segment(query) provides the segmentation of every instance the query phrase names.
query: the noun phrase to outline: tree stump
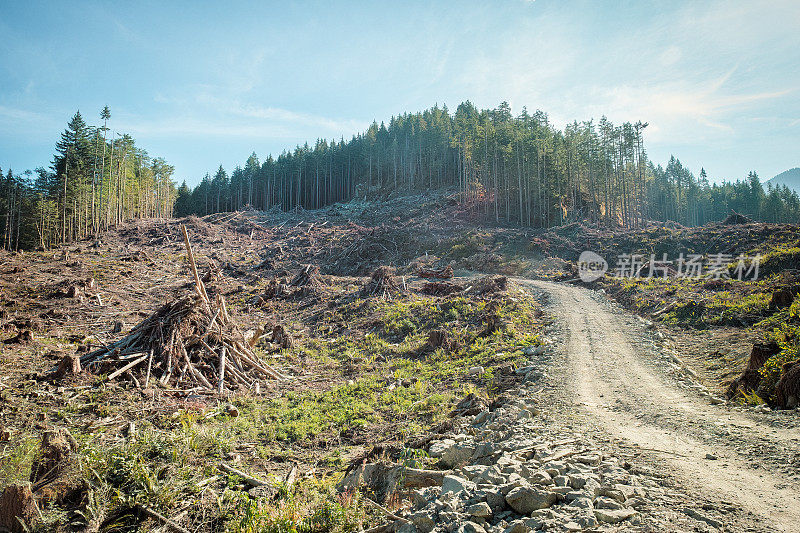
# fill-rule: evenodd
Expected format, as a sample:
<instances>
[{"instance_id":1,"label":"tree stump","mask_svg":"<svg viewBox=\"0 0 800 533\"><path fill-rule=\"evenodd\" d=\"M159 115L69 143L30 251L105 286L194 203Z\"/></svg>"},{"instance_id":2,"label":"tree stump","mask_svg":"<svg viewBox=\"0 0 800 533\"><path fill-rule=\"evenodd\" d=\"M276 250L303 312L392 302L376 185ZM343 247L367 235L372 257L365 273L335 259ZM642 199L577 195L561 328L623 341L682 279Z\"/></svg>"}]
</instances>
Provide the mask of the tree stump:
<instances>
[{"instance_id":1,"label":"tree stump","mask_svg":"<svg viewBox=\"0 0 800 533\"><path fill-rule=\"evenodd\" d=\"M438 348L442 348L447 351L451 351L458 348L458 340L452 339L446 330L437 329L430 332L425 348L429 350L434 350Z\"/></svg>"},{"instance_id":2,"label":"tree stump","mask_svg":"<svg viewBox=\"0 0 800 533\"><path fill-rule=\"evenodd\" d=\"M78 374L82 371L80 357L76 355L67 355L61 359L55 374L55 379L62 379L69 376L73 376Z\"/></svg>"},{"instance_id":3,"label":"tree stump","mask_svg":"<svg viewBox=\"0 0 800 533\"><path fill-rule=\"evenodd\" d=\"M26 484L22 485L8 485L0 497L0 528L4 528L14 533L24 533L27 529L31 527L38 516L38 509L32 493L30 485Z\"/></svg>"},{"instance_id":4,"label":"tree stump","mask_svg":"<svg viewBox=\"0 0 800 533\"><path fill-rule=\"evenodd\" d=\"M33 462L30 477L31 482L37 484L42 484L54 479L68 466L72 454L77 448L77 443L70 433L64 428L55 428L44 433L42 437L41 450L41 456Z\"/></svg>"},{"instance_id":5,"label":"tree stump","mask_svg":"<svg viewBox=\"0 0 800 533\"><path fill-rule=\"evenodd\" d=\"M769 309L774 310L789 307L792 303L796 294L798 294L798 288L789 288L785 287L775 290L772 294L769 304Z\"/></svg>"},{"instance_id":6,"label":"tree stump","mask_svg":"<svg viewBox=\"0 0 800 533\"><path fill-rule=\"evenodd\" d=\"M759 370L770 357L780 352L780 347L773 341L768 343L755 343L752 348L747 368L743 371L742 375L731 383L726 392L727 397L732 398L740 392L747 392L758 389L761 378Z\"/></svg>"},{"instance_id":7,"label":"tree stump","mask_svg":"<svg viewBox=\"0 0 800 533\"><path fill-rule=\"evenodd\" d=\"M800 405L800 360L787 363L783 366L783 373L777 385L775 394L777 407L782 408L794 409Z\"/></svg>"},{"instance_id":8,"label":"tree stump","mask_svg":"<svg viewBox=\"0 0 800 533\"><path fill-rule=\"evenodd\" d=\"M288 349L293 347L293 342L291 336L287 333L285 329L282 325L278 324L279 325L274 326L272 334L272 342L279 345L282 349Z\"/></svg>"}]
</instances>

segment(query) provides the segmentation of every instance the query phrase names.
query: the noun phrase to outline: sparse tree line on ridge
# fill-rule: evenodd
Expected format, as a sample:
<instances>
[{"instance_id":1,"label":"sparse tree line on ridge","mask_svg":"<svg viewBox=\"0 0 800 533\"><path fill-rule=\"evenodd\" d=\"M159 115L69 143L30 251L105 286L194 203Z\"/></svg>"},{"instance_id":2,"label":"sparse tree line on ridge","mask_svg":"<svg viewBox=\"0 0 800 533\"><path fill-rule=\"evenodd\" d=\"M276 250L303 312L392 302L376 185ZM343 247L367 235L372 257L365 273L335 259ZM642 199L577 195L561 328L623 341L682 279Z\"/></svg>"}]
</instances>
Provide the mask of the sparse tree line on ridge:
<instances>
[{"instance_id":1,"label":"sparse tree line on ridge","mask_svg":"<svg viewBox=\"0 0 800 533\"><path fill-rule=\"evenodd\" d=\"M3 248L45 247L86 237L127 220L137 218L199 215L243 209L313 209L356 198L371 198L450 187L457 188L463 208L489 223L528 227L548 227L578 220L634 228L652 221L673 221L686 225L700 225L724 218L733 210L766 222L800 222L800 197L787 187L764 187L752 171L745 180L710 184L704 169L697 178L673 156L665 167L653 164L647 157L643 139L647 124L640 122L616 126L604 117L598 121L574 122L559 131L542 111L514 116L506 102L491 110L481 110L464 101L452 115L447 108L435 106L427 110L393 117L388 124L374 122L366 131L346 140L318 140L313 147L307 144L260 162L255 153L229 174L220 166L213 176L207 174L194 189L184 183L176 189L171 177L175 169L162 158L151 159L128 134L119 136L106 126L110 115L107 106L101 114L102 126L88 126L77 112L61 136L51 168L15 175L9 170L0 182Z\"/></svg>"},{"instance_id":2,"label":"sparse tree line on ridge","mask_svg":"<svg viewBox=\"0 0 800 533\"><path fill-rule=\"evenodd\" d=\"M56 151L50 169L42 167L18 175L9 170L4 174L0 170L0 227L3 237L3 248L10 249L46 248L95 235L126 220L143 218L172 216L176 193L172 175L175 169L162 158L151 158L146 151L136 146L134 139L128 134L119 134L108 127L110 112L107 106L100 113L101 126L88 126L79 111L72 117L56 146Z\"/></svg>"}]
</instances>

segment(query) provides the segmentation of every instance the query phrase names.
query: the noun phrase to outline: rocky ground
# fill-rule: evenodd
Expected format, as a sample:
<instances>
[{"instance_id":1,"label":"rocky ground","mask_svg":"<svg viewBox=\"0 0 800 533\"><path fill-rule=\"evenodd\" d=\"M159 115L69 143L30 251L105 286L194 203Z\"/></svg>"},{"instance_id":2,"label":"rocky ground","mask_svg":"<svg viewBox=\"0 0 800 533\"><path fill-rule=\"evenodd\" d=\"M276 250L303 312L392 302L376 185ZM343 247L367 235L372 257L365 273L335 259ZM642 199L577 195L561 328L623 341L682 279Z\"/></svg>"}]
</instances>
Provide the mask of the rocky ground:
<instances>
[{"instance_id":1,"label":"rocky ground","mask_svg":"<svg viewBox=\"0 0 800 533\"><path fill-rule=\"evenodd\" d=\"M608 301L602 293L550 283L521 283L547 301L554 318L545 347L527 349L528 363L517 370L525 380L492 406L465 400L468 412L454 419L452 430L429 443L428 452L443 470L441 479L428 474L434 486L413 490L411 507L394 525L401 531L518 532L547 530L562 531L791 531L798 522L800 441L796 416L791 412L774 413L767 409L737 407L726 403L700 383L649 322L635 319ZM375 485L367 465L351 471L343 484Z\"/></svg>"}]
</instances>

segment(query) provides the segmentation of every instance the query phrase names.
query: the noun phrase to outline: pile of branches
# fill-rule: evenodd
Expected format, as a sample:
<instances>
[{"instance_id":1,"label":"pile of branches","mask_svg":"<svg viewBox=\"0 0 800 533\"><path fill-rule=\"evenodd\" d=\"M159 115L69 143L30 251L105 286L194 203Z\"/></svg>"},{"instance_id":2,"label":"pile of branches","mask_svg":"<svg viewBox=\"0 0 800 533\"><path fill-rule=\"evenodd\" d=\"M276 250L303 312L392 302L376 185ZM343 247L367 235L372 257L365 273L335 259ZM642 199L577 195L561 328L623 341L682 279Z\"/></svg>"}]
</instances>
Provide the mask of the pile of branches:
<instances>
[{"instance_id":1,"label":"pile of branches","mask_svg":"<svg viewBox=\"0 0 800 533\"><path fill-rule=\"evenodd\" d=\"M441 269L428 269L420 268L417 273L419 277L427 279L450 279L453 277L454 273L453 267L449 265Z\"/></svg>"},{"instance_id":2,"label":"pile of branches","mask_svg":"<svg viewBox=\"0 0 800 533\"><path fill-rule=\"evenodd\" d=\"M331 271L364 273L382 262L396 262L401 256L400 249L412 243L413 238L408 231L404 231L392 226L366 227L351 223L345 227L346 231L340 231L338 235L332 237L325 249L318 257Z\"/></svg>"},{"instance_id":3,"label":"pile of branches","mask_svg":"<svg viewBox=\"0 0 800 533\"><path fill-rule=\"evenodd\" d=\"M455 283L444 281L431 281L426 283L421 287L421 292L424 294L438 296L447 295L460 292L464 290L464 287Z\"/></svg>"},{"instance_id":4,"label":"pile of branches","mask_svg":"<svg viewBox=\"0 0 800 533\"><path fill-rule=\"evenodd\" d=\"M287 281L287 277L275 278L269 281L262 294L255 296L250 303L254 305L263 305L269 300L282 298L286 299L293 298L301 298L312 295L318 295L326 285L320 276L319 269L317 266L309 264L303 266L292 279L291 281Z\"/></svg>"},{"instance_id":5,"label":"pile of branches","mask_svg":"<svg viewBox=\"0 0 800 533\"><path fill-rule=\"evenodd\" d=\"M483 295L506 291L507 287L507 277L503 276L485 276L478 279L471 285L471 290L474 294Z\"/></svg>"},{"instance_id":6,"label":"pile of branches","mask_svg":"<svg viewBox=\"0 0 800 533\"><path fill-rule=\"evenodd\" d=\"M284 380L288 378L258 359L251 347L229 316L224 298L220 295L211 303L197 271L186 231L184 226L184 238L196 288L195 292L166 304L133 328L126 337L81 357L81 367L109 372L108 380L124 375L140 387L140 377L145 388L153 378L163 386L173 386L177 388L208 389L222 393L226 388L230 390L256 388L262 379Z\"/></svg>"},{"instance_id":7,"label":"pile of branches","mask_svg":"<svg viewBox=\"0 0 800 533\"><path fill-rule=\"evenodd\" d=\"M362 289L362 295L365 297L371 297L376 296L383 299L392 299L393 297L406 291L404 279L398 282L396 275L396 270L392 267L383 265L377 268L372 274L369 281Z\"/></svg>"},{"instance_id":8,"label":"pile of branches","mask_svg":"<svg viewBox=\"0 0 800 533\"><path fill-rule=\"evenodd\" d=\"M722 221L722 224L726 225L749 224L754 222L753 220L745 215L739 213L731 209L731 213Z\"/></svg>"}]
</instances>

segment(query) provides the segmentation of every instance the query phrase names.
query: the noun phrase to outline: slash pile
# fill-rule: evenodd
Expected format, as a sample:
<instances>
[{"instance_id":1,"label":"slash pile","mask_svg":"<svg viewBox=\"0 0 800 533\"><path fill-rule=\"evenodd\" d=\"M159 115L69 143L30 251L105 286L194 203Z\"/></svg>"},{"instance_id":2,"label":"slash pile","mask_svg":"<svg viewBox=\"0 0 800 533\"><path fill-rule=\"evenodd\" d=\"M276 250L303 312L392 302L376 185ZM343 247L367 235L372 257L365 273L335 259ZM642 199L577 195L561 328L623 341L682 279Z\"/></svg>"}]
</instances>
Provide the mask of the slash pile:
<instances>
[{"instance_id":1,"label":"slash pile","mask_svg":"<svg viewBox=\"0 0 800 533\"><path fill-rule=\"evenodd\" d=\"M381 266L374 270L368 283L362 289L362 296L367 297L376 296L385 300L390 300L397 295L406 291L405 281L402 279L402 286L397 280L395 268L388 266Z\"/></svg>"},{"instance_id":2,"label":"slash pile","mask_svg":"<svg viewBox=\"0 0 800 533\"><path fill-rule=\"evenodd\" d=\"M211 302L198 275L185 227L184 237L197 291L168 303L133 328L126 337L81 357L81 366L109 372L109 380L124 375L136 384L140 383L133 371L144 379L144 387L148 386L151 379L156 379L163 386L217 390L221 393L226 390L258 388L258 383L264 379L284 380L288 378L259 359L229 316L224 298L220 294Z\"/></svg>"}]
</instances>

